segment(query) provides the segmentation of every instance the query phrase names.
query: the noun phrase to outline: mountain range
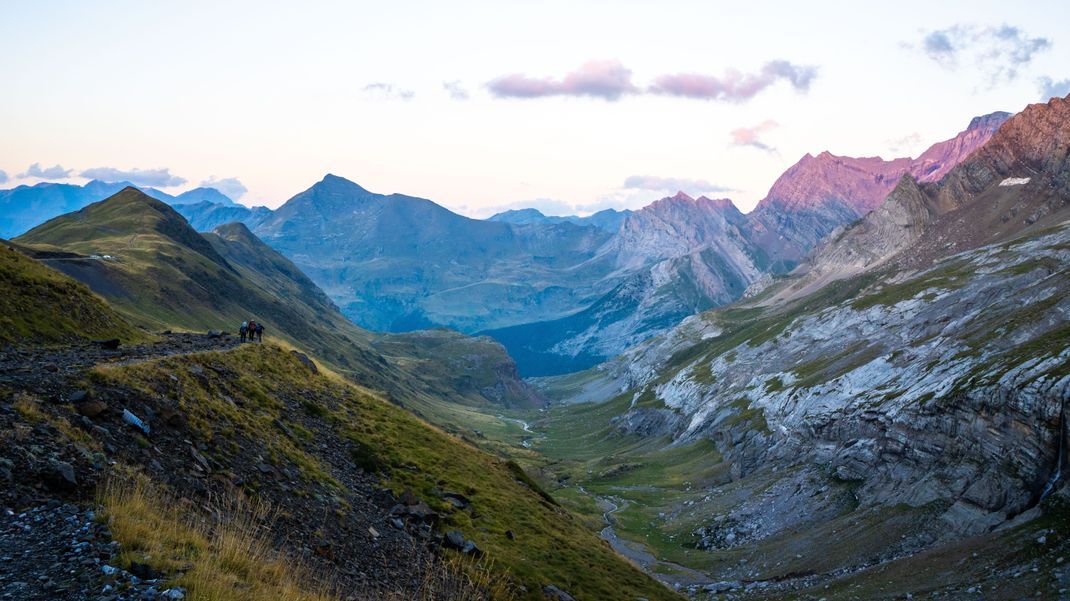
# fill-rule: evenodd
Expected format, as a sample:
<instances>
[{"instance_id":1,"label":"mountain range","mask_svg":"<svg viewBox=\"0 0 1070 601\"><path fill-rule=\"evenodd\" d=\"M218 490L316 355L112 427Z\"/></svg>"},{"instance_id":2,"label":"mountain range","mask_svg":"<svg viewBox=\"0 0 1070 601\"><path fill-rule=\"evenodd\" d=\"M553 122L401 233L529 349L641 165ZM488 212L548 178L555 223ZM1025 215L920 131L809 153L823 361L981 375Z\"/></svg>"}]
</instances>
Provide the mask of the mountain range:
<instances>
[{"instance_id":1,"label":"mountain range","mask_svg":"<svg viewBox=\"0 0 1070 601\"><path fill-rule=\"evenodd\" d=\"M657 555L640 556L648 569L677 586L786 598L908 598L922 592L963 597L983 591L998 599L1064 593L1069 574L1045 544L1063 533L1070 491L1065 474L1070 394L1070 99L1056 98L1013 115L985 142L939 178L903 173L886 199L873 211L829 237L799 267L735 304L688 318L666 333L586 372L539 380L546 393L573 408L533 423L538 448L549 462L573 460L552 469L559 481L630 508L629 522L617 521L617 536L643 542ZM715 585L689 574L688 568L705 572Z\"/></svg>"},{"instance_id":2,"label":"mountain range","mask_svg":"<svg viewBox=\"0 0 1070 601\"><path fill-rule=\"evenodd\" d=\"M99 180L93 180L81 186L71 184L42 182L31 186L23 185L0 191L0 238L8 238L21 234L51 218L74 211L109 197L128 187L134 187L128 182L107 182ZM200 187L192 189L175 196L154 188L147 187L141 190L148 196L175 206L200 203L209 203L225 207L239 207L231 199L214 188Z\"/></svg>"},{"instance_id":3,"label":"mountain range","mask_svg":"<svg viewBox=\"0 0 1070 601\"><path fill-rule=\"evenodd\" d=\"M619 594L668 601L676 596L600 543L597 534L548 495L519 464L485 450L497 445L472 428L502 429L499 412L542 405L542 399L517 378L515 366L499 344L443 330L379 336L354 327L299 269L236 222L199 235L173 208L129 186L111 197L50 221L0 246L0 436L0 501L6 520L0 528L0 590L6 598L86 600L120 589L122 598L336 599L339 590L356 599L544 599L544 591L566 590L589 599ZM248 344L233 335L239 321L251 317L267 325L263 341Z\"/></svg>"},{"instance_id":4,"label":"mountain range","mask_svg":"<svg viewBox=\"0 0 1070 601\"><path fill-rule=\"evenodd\" d=\"M605 209L583 217L573 215L567 216L547 216L537 209L531 208L524 209L513 209L498 213L488 218L489 221L495 221L518 224L549 223L569 222L578 225L592 225L611 232L616 232L625 218L634 211L628 210Z\"/></svg>"},{"instance_id":5,"label":"mountain range","mask_svg":"<svg viewBox=\"0 0 1070 601\"><path fill-rule=\"evenodd\" d=\"M398 194L380 195L332 174L273 211L203 200L197 190L167 200L200 232L238 220L309 275L353 322L373 331L398 332L430 328L450 328L467 334L484 333L503 343L525 377L556 374L588 368L666 330L685 317L739 299L752 284L792 270L823 238L870 213L906 174L921 182L936 181L988 140L1009 115L994 113L973 119L963 132L928 149L915 159L850 158L825 153L807 155L786 171L751 213L742 215L729 199L691 198L682 192L636 211L605 210L588 217L549 217L534 209L506 211L483 221L460 216L428 200ZM73 209L90 194L109 192L114 185L92 182L81 188L18 187L9 194L76 194ZM25 207L45 206L44 201L33 201Z\"/></svg>"}]
</instances>

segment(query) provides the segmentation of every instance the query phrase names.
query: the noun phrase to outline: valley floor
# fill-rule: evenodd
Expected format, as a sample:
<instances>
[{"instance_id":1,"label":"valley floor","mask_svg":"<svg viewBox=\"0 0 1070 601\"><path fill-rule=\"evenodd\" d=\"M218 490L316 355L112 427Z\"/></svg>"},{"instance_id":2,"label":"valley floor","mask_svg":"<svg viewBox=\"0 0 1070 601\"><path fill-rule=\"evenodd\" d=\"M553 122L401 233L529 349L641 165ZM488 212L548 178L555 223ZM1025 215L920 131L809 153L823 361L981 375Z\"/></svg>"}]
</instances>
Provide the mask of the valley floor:
<instances>
[{"instance_id":1,"label":"valley floor","mask_svg":"<svg viewBox=\"0 0 1070 601\"><path fill-rule=\"evenodd\" d=\"M555 405L541 411L512 412L500 417L508 428L495 431L499 443L512 446L514 458L524 464L561 503L578 514L619 553L671 588L697 599L958 599L1070 599L1070 507L1049 502L1041 518L1039 509L1002 529L950 544L934 543L932 533L939 525L937 508L895 508L879 511L857 509L851 485L802 464L785 469L769 468L736 480L710 440L674 446L668 438L643 438L617 432L613 420L627 408L631 399L619 398L600 404ZM755 530L743 543L702 548L701 527L747 503L773 506L784 517L774 536L761 537L765 522L741 526ZM820 518L805 522L799 505ZM801 501L792 495L803 489L814 498Z\"/></svg>"}]
</instances>

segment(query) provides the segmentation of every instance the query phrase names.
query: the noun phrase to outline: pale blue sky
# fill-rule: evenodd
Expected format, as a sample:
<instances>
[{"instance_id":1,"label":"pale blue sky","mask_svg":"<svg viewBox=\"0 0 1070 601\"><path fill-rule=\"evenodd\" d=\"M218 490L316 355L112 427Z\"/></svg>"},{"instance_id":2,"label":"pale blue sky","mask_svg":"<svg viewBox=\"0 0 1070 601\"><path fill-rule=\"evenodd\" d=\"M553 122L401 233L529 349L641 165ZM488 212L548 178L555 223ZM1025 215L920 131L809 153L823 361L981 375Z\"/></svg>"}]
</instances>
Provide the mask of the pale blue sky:
<instances>
[{"instance_id":1,"label":"pale blue sky","mask_svg":"<svg viewBox=\"0 0 1070 601\"><path fill-rule=\"evenodd\" d=\"M241 202L276 206L332 171L377 192L424 196L466 214L483 215L502 207L535 204L564 211L641 205L678 187L732 198L745 211L761 198L777 176L806 152L886 156L912 154L963 129L972 116L996 110L1016 111L1042 98L1041 78L1049 77L1064 94L1070 91L1070 2L888 2L866 7L849 2L572 2L300 2L0 2L0 167L11 185L40 181L25 174L32 163L71 169L72 183L86 169L169 169L173 193L210 179L237 178L248 190ZM713 100L672 95L712 90ZM519 91L544 97L510 97Z\"/></svg>"}]
</instances>

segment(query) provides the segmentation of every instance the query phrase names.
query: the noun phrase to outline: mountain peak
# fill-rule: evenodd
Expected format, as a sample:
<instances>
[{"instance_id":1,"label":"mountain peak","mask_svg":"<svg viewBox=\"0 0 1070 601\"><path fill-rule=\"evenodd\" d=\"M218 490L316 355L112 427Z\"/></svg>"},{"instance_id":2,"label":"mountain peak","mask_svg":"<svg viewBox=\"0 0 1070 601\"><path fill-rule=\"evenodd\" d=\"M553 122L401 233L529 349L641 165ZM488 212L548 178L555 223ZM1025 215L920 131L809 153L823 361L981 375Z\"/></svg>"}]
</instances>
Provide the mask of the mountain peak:
<instances>
[{"instance_id":1,"label":"mountain peak","mask_svg":"<svg viewBox=\"0 0 1070 601\"><path fill-rule=\"evenodd\" d=\"M693 202L695 199L688 195L682 191L678 191L675 195L671 197L672 200L681 201Z\"/></svg>"},{"instance_id":2,"label":"mountain peak","mask_svg":"<svg viewBox=\"0 0 1070 601\"><path fill-rule=\"evenodd\" d=\"M972 119L967 127L967 131L979 129L990 128L994 131L1004 122L1012 116L1012 114L1004 111L996 111L988 114L975 117Z\"/></svg>"},{"instance_id":3,"label":"mountain peak","mask_svg":"<svg viewBox=\"0 0 1070 601\"><path fill-rule=\"evenodd\" d=\"M703 195L694 200L699 203L707 204L721 210L727 210L738 211L732 200L728 198L711 199Z\"/></svg>"},{"instance_id":4,"label":"mountain peak","mask_svg":"<svg viewBox=\"0 0 1070 601\"><path fill-rule=\"evenodd\" d=\"M200 236L176 210L169 205L150 196L134 186L128 186L108 198L91 204L77 211L53 219L27 232L20 239L32 243L40 243L81 248L86 251L99 252L104 249L121 255L119 248L126 250L125 241L121 247L108 248L117 240L135 236L161 236L203 255L225 267L225 262L204 238Z\"/></svg>"},{"instance_id":5,"label":"mountain peak","mask_svg":"<svg viewBox=\"0 0 1070 601\"><path fill-rule=\"evenodd\" d=\"M332 189L338 189L359 190L363 192L368 192L366 189L349 179L329 173L328 173L316 184L312 188L321 187Z\"/></svg>"}]
</instances>

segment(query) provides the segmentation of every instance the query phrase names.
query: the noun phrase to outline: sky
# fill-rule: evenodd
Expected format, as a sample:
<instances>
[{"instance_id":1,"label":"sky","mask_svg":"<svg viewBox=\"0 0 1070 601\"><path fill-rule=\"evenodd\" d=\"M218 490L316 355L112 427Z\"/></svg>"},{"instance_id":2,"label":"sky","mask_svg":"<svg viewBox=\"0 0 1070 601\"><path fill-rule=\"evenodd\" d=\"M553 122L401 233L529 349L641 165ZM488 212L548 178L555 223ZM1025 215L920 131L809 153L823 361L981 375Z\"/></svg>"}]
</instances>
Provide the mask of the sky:
<instances>
[{"instance_id":1,"label":"sky","mask_svg":"<svg viewBox=\"0 0 1070 601\"><path fill-rule=\"evenodd\" d=\"M631 2L627 1L453 2L24 2L0 1L0 187L49 181L83 183L90 178L123 179L175 193L200 185L215 185L244 204L276 207L332 172L374 191L425 197L466 215L483 217L508 208L537 207L550 214L588 213L605 208L636 208L677 191L732 199L744 212L754 207L781 173L807 152L862 156L916 156L932 143L952 137L974 116L998 110L1013 111L1070 91L1070 3L1061 1L985 2L836 2Z\"/></svg>"}]
</instances>

